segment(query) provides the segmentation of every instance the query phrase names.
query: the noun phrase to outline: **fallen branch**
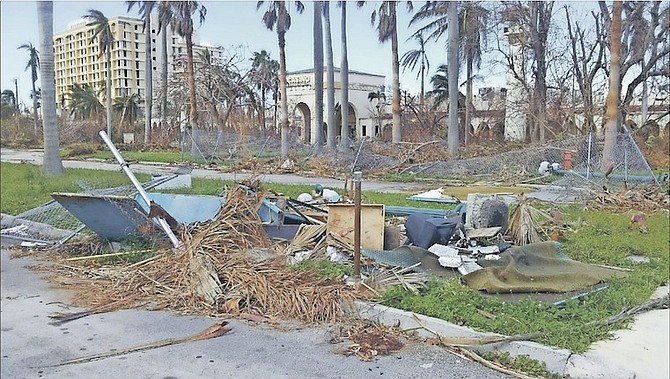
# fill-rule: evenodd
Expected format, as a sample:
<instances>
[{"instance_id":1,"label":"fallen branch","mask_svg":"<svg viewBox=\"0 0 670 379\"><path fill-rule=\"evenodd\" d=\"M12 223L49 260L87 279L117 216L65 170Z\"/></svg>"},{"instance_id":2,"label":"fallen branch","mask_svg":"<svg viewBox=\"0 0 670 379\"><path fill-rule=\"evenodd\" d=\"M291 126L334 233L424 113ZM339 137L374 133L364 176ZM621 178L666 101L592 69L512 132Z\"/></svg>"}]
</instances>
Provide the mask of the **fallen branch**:
<instances>
[{"instance_id":1,"label":"fallen branch","mask_svg":"<svg viewBox=\"0 0 670 379\"><path fill-rule=\"evenodd\" d=\"M492 343L507 342L525 340L532 340L538 336L531 334L530 335L506 336L489 336L477 338L467 338L449 337L443 336L436 332L426 327L414 313L413 317L420 327L425 330L436 336L439 342L448 348L451 352L464 358L469 358L482 364L492 369L520 379L533 379L524 374L511 370L489 361L475 353L462 347L490 344Z\"/></svg>"},{"instance_id":2,"label":"fallen branch","mask_svg":"<svg viewBox=\"0 0 670 379\"><path fill-rule=\"evenodd\" d=\"M137 299L131 298L127 299L122 299L83 311L71 313L58 313L48 316L52 319L57 320L50 323L53 325L58 325L95 314L104 313L116 310L134 303Z\"/></svg>"},{"instance_id":3,"label":"fallen branch","mask_svg":"<svg viewBox=\"0 0 670 379\"><path fill-rule=\"evenodd\" d=\"M228 324L227 320L213 325L201 332L190 337L165 339L121 350L86 356L65 361L59 364L58 366L73 364L83 363L92 361L135 352L188 342L209 339L218 337L227 333L232 329L224 327Z\"/></svg>"}]
</instances>

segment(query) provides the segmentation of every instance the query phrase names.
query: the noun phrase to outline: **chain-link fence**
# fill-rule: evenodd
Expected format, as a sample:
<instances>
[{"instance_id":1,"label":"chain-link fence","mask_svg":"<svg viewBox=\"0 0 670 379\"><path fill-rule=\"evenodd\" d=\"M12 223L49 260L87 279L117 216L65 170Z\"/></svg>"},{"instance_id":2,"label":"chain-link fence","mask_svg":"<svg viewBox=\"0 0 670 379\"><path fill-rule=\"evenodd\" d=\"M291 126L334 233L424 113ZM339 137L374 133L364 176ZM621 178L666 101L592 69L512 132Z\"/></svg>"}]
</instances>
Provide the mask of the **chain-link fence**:
<instances>
[{"instance_id":1,"label":"chain-link fence","mask_svg":"<svg viewBox=\"0 0 670 379\"><path fill-rule=\"evenodd\" d=\"M395 146L378 141L367 140L351 141L350 148L345 151L337 150L333 151L323 148L317 153L312 146L300 142L299 136L293 134L289 139L289 151L292 158L321 158L345 173L354 169L368 171L396 170L400 173L440 177L470 178L475 177L514 183L535 180L564 187L600 187L606 182L611 186L650 184L660 185L665 178L655 176L647 161L629 132L618 134L612 162L603 162L604 136L594 133L497 154L465 159L445 159L447 147L445 140L432 143L431 150L421 149L409 154L413 146L428 145L419 143L409 145ZM219 131L197 131L196 133L186 132L182 150L194 160L203 160L208 163L218 160L234 161L246 157L264 158L281 156L281 139L275 134L265 136L253 135L243 136L234 133ZM418 158L417 155L425 154L429 155Z\"/></svg>"},{"instance_id":2,"label":"chain-link fence","mask_svg":"<svg viewBox=\"0 0 670 379\"><path fill-rule=\"evenodd\" d=\"M84 224L56 201L53 200L15 216L3 216L2 237L7 238L59 246L80 233L86 233L86 228ZM124 196L131 197L135 195L137 189L131 184L117 187L102 189L91 189L84 183L80 183L84 194L92 195L116 204L110 197L117 196ZM144 184L143 187L148 190L166 182L174 176L156 178Z\"/></svg>"}]
</instances>

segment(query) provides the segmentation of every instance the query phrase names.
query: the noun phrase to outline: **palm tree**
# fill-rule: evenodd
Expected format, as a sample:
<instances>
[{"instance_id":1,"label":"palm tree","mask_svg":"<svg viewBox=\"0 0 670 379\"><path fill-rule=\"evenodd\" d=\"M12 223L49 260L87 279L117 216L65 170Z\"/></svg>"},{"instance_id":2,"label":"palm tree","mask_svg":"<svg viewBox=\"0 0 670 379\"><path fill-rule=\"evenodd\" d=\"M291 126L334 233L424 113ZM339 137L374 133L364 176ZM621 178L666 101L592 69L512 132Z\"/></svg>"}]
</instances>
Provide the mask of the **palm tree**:
<instances>
[{"instance_id":1,"label":"palm tree","mask_svg":"<svg viewBox=\"0 0 670 379\"><path fill-rule=\"evenodd\" d=\"M133 94L120 97L116 98L113 106L116 111L121 113L119 124L119 132L122 133L124 132L123 124L126 119L131 126L131 130L135 122L140 115L140 106L139 106L141 99L139 94L133 92Z\"/></svg>"},{"instance_id":2,"label":"palm tree","mask_svg":"<svg viewBox=\"0 0 670 379\"><path fill-rule=\"evenodd\" d=\"M434 110L449 100L449 89L448 82L449 74L448 65L444 64L439 66L435 74L431 77L430 81L433 89L426 94L433 98L433 102L432 109ZM460 113L464 110L465 96L458 92L457 96L458 100L458 109Z\"/></svg>"},{"instance_id":3,"label":"palm tree","mask_svg":"<svg viewBox=\"0 0 670 379\"><path fill-rule=\"evenodd\" d=\"M426 41L421 33L413 35L419 44L419 49L413 49L406 52L401 58L401 64L403 67L403 71L408 68L413 71L416 67L417 63L420 63L419 70L417 74L417 79L421 78L420 87L420 105L423 105L424 101L425 87L424 88L425 76L425 72L431 67L426 53L425 46Z\"/></svg>"},{"instance_id":4,"label":"palm tree","mask_svg":"<svg viewBox=\"0 0 670 379\"><path fill-rule=\"evenodd\" d=\"M26 72L30 67L31 71L32 89L31 95L33 106L34 131L38 131L38 117L37 110L38 106L37 97L37 92L35 84L38 78L38 72L40 60L39 59L39 52L36 47L33 46L31 42L29 42L18 47L18 49L22 49L28 51L29 55L29 59L26 65L25 70Z\"/></svg>"},{"instance_id":5,"label":"palm tree","mask_svg":"<svg viewBox=\"0 0 670 379\"><path fill-rule=\"evenodd\" d=\"M323 141L323 78L324 71L323 40L321 1L315 1L313 13L313 51L314 67L315 107L314 111L315 129L315 150L318 151Z\"/></svg>"},{"instance_id":6,"label":"palm tree","mask_svg":"<svg viewBox=\"0 0 670 379\"><path fill-rule=\"evenodd\" d=\"M368 100L371 104L375 102L374 106L375 108L375 117L377 121L377 125L380 132L382 128L381 121L382 109L386 104L386 100L387 100L385 92L381 88L376 91L370 92L368 94Z\"/></svg>"},{"instance_id":7,"label":"palm tree","mask_svg":"<svg viewBox=\"0 0 670 379\"><path fill-rule=\"evenodd\" d=\"M265 116L266 104L268 90L272 89L277 79L277 74L279 67L279 63L271 58L269 53L265 50L261 50L260 52L253 52L253 58L249 58L252 61L251 78L258 90L260 90L260 104L259 121L262 129L264 130L266 126Z\"/></svg>"},{"instance_id":8,"label":"palm tree","mask_svg":"<svg viewBox=\"0 0 670 379\"><path fill-rule=\"evenodd\" d=\"M285 47L286 43L285 36L291 25L291 18L286 7L285 1L273 1L268 3L268 8L262 17L262 21L266 28L272 31L276 30L278 40L279 54L279 95L281 103L280 108L281 146L281 152L282 158L288 157L288 136L289 132L288 111L288 107L286 85L286 64ZM300 1L296 1L295 6L298 13L302 13L304 9L304 5ZM263 6L264 1L258 1L257 6L257 10Z\"/></svg>"},{"instance_id":9,"label":"palm tree","mask_svg":"<svg viewBox=\"0 0 670 379\"><path fill-rule=\"evenodd\" d=\"M167 112L168 104L167 106L168 90L168 63L167 40L167 28L172 18L172 14L168 1L160 1L158 7L158 32L160 36L161 67L160 71L161 75L160 104L160 111L161 121L165 122L167 118Z\"/></svg>"},{"instance_id":10,"label":"palm tree","mask_svg":"<svg viewBox=\"0 0 670 379\"><path fill-rule=\"evenodd\" d=\"M15 108L16 102L16 98L14 93L12 90L6 89L5 91L4 89L0 95L0 101L4 104L10 105Z\"/></svg>"},{"instance_id":11,"label":"palm tree","mask_svg":"<svg viewBox=\"0 0 670 379\"><path fill-rule=\"evenodd\" d=\"M145 77L144 81L145 97L145 120L144 141L145 145L149 143L150 138L153 92L152 71L153 73L152 54L151 16L151 14L156 5L156 1L126 1L128 8L128 13L134 6L138 6L138 13L144 22L145 44Z\"/></svg>"},{"instance_id":12,"label":"palm tree","mask_svg":"<svg viewBox=\"0 0 670 379\"><path fill-rule=\"evenodd\" d=\"M106 64L106 91L105 95L106 105L106 121L107 133L110 139L112 138L112 87L111 78L112 74L111 67L111 52L114 42L114 38L108 18L100 10L89 9L87 14L82 16L94 25L94 32L90 40L90 44L94 42L97 37L100 54L97 59L102 58L102 54L105 54Z\"/></svg>"},{"instance_id":13,"label":"palm tree","mask_svg":"<svg viewBox=\"0 0 670 379\"><path fill-rule=\"evenodd\" d=\"M42 93L42 110L44 145L44 153L42 169L44 175L49 176L59 175L63 173L63 167L59 152L59 135L56 112L55 79L53 44L53 2L49 1L37 1L38 29L40 48L42 52L42 60L40 66L40 73Z\"/></svg>"},{"instance_id":14,"label":"palm tree","mask_svg":"<svg viewBox=\"0 0 670 379\"><path fill-rule=\"evenodd\" d=\"M77 118L83 120L94 118L98 118L104 106L100 103L99 96L102 89L98 90L86 83L80 84L75 83L69 90L67 94L69 107L70 112Z\"/></svg>"},{"instance_id":15,"label":"palm tree","mask_svg":"<svg viewBox=\"0 0 670 379\"><path fill-rule=\"evenodd\" d=\"M0 119L6 119L13 116L17 114L15 107L16 102L16 98L12 90L7 89L2 91L0 95Z\"/></svg>"},{"instance_id":16,"label":"palm tree","mask_svg":"<svg viewBox=\"0 0 670 379\"><path fill-rule=\"evenodd\" d=\"M461 41L461 54L465 61L466 65L466 92L464 145L467 145L471 123L473 106L473 80L474 82L473 65L479 70L481 66L481 60L482 46L486 46L486 34L489 17L489 11L477 2L464 2L459 14L459 26Z\"/></svg>"},{"instance_id":17,"label":"palm tree","mask_svg":"<svg viewBox=\"0 0 670 379\"><path fill-rule=\"evenodd\" d=\"M348 72L347 29L346 21L347 19L346 11L347 13L346 1L339 1L338 4L341 9L341 60L340 75L341 87L340 92L341 108L341 126L340 151L346 151L349 147L349 113Z\"/></svg>"},{"instance_id":18,"label":"palm tree","mask_svg":"<svg viewBox=\"0 0 670 379\"><path fill-rule=\"evenodd\" d=\"M379 41L383 43L389 40L391 41L393 78L392 83L392 111L393 117L392 142L397 143L401 142L401 118L400 95L399 65L398 50L397 27L397 20L396 15L397 5L397 1L382 1L377 9L373 10L371 17L371 24L376 26ZM408 0L407 7L410 12L413 8L412 3ZM366 1L357 1L358 7L362 7Z\"/></svg>"},{"instance_id":19,"label":"palm tree","mask_svg":"<svg viewBox=\"0 0 670 379\"><path fill-rule=\"evenodd\" d=\"M322 2L323 14L323 24L325 32L325 46L327 91L326 110L328 130L327 133L327 148L334 150L336 147L336 139L337 125L335 125L335 99L334 76L334 72L333 51L331 31L330 10L330 1Z\"/></svg>"},{"instance_id":20,"label":"palm tree","mask_svg":"<svg viewBox=\"0 0 670 379\"><path fill-rule=\"evenodd\" d=\"M193 42L192 38L194 29L193 15L198 13L199 24L202 24L205 20L207 9L197 1L172 1L170 2L165 2L165 6L161 7L162 15L158 17L163 21L167 21L169 15L171 15L170 24L173 31L185 39L187 51L187 78L189 85L189 97L190 109L189 118L191 129L196 129L198 124L198 119L194 68L193 55Z\"/></svg>"},{"instance_id":21,"label":"palm tree","mask_svg":"<svg viewBox=\"0 0 670 379\"><path fill-rule=\"evenodd\" d=\"M450 94L458 93L458 71L459 63L458 58L459 49L458 42L459 38L458 21L458 2L447 2L449 26L448 31L448 40L447 63L450 68L448 75L448 88ZM457 157L459 146L459 131L458 108L458 96L449 96L449 103L448 130L448 152L451 157Z\"/></svg>"}]
</instances>

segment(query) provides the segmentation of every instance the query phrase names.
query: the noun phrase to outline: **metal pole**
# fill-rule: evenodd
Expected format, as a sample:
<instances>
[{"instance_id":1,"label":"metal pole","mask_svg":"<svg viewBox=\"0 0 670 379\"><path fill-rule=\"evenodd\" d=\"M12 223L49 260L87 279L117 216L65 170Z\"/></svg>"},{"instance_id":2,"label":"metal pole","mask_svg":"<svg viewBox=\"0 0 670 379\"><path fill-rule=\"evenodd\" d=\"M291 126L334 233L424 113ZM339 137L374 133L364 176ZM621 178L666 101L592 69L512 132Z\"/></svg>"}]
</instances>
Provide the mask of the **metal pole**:
<instances>
[{"instance_id":1,"label":"metal pole","mask_svg":"<svg viewBox=\"0 0 670 379\"><path fill-rule=\"evenodd\" d=\"M101 130L99 134L119 163L122 169L129 178L146 204L149 209L150 207L150 203L151 201L146 192L140 183L130 169L128 164L120 154L104 130ZM155 219L168 236L174 247L178 246L180 242L170 228L166 220L157 216Z\"/></svg>"},{"instance_id":2,"label":"metal pole","mask_svg":"<svg viewBox=\"0 0 670 379\"><path fill-rule=\"evenodd\" d=\"M353 181L355 185L355 196L354 219L354 277L356 280L360 280L360 268L361 222L361 193L362 171L357 171L353 173Z\"/></svg>"}]
</instances>

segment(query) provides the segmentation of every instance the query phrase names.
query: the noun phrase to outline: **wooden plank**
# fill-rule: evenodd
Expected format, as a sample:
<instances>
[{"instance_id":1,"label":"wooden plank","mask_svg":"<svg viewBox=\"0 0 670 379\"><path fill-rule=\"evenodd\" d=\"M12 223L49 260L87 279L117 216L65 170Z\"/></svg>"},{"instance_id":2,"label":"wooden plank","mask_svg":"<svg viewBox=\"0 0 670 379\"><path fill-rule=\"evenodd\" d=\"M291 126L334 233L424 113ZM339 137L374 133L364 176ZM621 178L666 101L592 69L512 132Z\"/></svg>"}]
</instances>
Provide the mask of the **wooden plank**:
<instances>
[{"instance_id":1,"label":"wooden plank","mask_svg":"<svg viewBox=\"0 0 670 379\"><path fill-rule=\"evenodd\" d=\"M383 204L363 204L361 207L361 248L382 250L384 246L384 239L385 213ZM354 227L354 204L332 204L328 206L327 232L336 234L346 239L353 245Z\"/></svg>"}]
</instances>

